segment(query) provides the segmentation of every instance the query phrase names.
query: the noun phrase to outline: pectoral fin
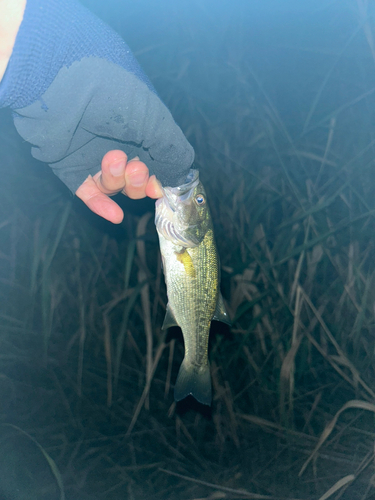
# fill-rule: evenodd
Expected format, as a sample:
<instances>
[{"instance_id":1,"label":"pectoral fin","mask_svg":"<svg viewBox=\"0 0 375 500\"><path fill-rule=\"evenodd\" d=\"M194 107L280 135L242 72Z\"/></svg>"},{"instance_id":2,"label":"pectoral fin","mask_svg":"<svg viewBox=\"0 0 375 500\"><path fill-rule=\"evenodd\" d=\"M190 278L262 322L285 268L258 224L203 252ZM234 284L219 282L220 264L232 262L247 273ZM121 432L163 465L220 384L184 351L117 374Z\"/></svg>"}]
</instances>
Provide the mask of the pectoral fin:
<instances>
[{"instance_id":1,"label":"pectoral fin","mask_svg":"<svg viewBox=\"0 0 375 500\"><path fill-rule=\"evenodd\" d=\"M169 302L167 305L165 318L163 324L162 329L165 330L172 327L177 326L179 326L169 305Z\"/></svg>"},{"instance_id":2,"label":"pectoral fin","mask_svg":"<svg viewBox=\"0 0 375 500\"><path fill-rule=\"evenodd\" d=\"M231 322L228 314L225 307L224 303L223 298L220 292L219 291L219 295L215 311L213 318L213 320L219 321L227 324L231 327Z\"/></svg>"},{"instance_id":3,"label":"pectoral fin","mask_svg":"<svg viewBox=\"0 0 375 500\"><path fill-rule=\"evenodd\" d=\"M196 269L195 269L193 261L187 249L186 249L182 252L176 252L176 259L183 264L186 273L189 277L194 278L196 277Z\"/></svg>"}]
</instances>

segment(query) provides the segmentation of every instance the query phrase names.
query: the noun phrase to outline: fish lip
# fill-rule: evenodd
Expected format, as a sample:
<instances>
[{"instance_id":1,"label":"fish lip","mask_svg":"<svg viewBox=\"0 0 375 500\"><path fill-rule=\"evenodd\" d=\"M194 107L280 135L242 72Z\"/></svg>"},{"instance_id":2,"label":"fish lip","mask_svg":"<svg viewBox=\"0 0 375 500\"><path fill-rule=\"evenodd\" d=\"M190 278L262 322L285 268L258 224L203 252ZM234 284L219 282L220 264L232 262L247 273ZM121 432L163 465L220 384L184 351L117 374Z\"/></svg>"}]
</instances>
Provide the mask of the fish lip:
<instances>
[{"instance_id":1,"label":"fish lip","mask_svg":"<svg viewBox=\"0 0 375 500\"><path fill-rule=\"evenodd\" d=\"M199 170L195 169L191 168L193 169L190 169L186 179L185 183L181 185L174 188L167 188L170 189L174 194L178 194L180 195L186 193L199 184Z\"/></svg>"},{"instance_id":2,"label":"fish lip","mask_svg":"<svg viewBox=\"0 0 375 500\"><path fill-rule=\"evenodd\" d=\"M176 211L176 199L186 194L192 191L199 183L199 171L196 169L190 169L186 179L185 183L179 186L175 187L169 187L163 188L163 193L165 198L168 203L170 209L174 212Z\"/></svg>"}]
</instances>

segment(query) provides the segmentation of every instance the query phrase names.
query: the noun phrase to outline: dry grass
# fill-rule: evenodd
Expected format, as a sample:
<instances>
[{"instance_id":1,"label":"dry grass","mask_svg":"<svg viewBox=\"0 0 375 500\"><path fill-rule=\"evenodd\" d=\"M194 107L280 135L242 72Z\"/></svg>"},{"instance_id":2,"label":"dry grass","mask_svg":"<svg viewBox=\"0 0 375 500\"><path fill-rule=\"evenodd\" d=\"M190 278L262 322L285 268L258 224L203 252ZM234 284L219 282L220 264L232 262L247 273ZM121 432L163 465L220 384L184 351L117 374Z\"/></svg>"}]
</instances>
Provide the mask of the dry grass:
<instances>
[{"instance_id":1,"label":"dry grass","mask_svg":"<svg viewBox=\"0 0 375 500\"><path fill-rule=\"evenodd\" d=\"M355 16L336 52L323 51L320 45L293 48L299 67L278 82L272 63L284 49L287 63L290 48L278 49L264 68L237 47L243 34L220 33L227 45L217 60L218 35L213 25L204 39L206 66L198 56L199 38L192 23L181 30L181 43L191 42L184 53L156 44L138 55L195 148L212 209L222 267L222 289L234 324L231 330L214 323L210 351L214 396L212 410L188 400L176 406L171 392L184 350L179 331L161 332L166 300L151 204L129 203L138 215L127 212L123 225L116 228L90 215L36 161L31 171L28 150L9 128L9 115L1 113L0 164L3 170L0 228L1 424L0 438L4 452L0 462L0 498L31 499L156 499L324 499L369 500L374 498L374 307L375 215L374 192L374 35L371 5L360 0L344 4ZM304 50L315 62L311 68L304 60ZM152 65L152 58L161 53L163 63ZM328 8L321 13L340 23Z\"/></svg>"}]
</instances>

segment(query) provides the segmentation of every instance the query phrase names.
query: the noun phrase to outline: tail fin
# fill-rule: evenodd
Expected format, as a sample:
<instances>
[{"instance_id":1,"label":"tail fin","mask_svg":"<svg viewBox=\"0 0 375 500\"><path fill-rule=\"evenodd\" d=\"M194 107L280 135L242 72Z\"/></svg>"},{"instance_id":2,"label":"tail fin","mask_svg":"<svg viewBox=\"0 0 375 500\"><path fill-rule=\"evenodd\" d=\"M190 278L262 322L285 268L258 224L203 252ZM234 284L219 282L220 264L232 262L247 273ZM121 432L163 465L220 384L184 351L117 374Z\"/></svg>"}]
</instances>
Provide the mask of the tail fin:
<instances>
[{"instance_id":1,"label":"tail fin","mask_svg":"<svg viewBox=\"0 0 375 500\"><path fill-rule=\"evenodd\" d=\"M210 370L209 365L201 366L198 367L188 362L184 359L181 365L176 382L174 392L175 401L179 401L190 395L191 395L199 402L207 405L211 405L212 395Z\"/></svg>"}]
</instances>

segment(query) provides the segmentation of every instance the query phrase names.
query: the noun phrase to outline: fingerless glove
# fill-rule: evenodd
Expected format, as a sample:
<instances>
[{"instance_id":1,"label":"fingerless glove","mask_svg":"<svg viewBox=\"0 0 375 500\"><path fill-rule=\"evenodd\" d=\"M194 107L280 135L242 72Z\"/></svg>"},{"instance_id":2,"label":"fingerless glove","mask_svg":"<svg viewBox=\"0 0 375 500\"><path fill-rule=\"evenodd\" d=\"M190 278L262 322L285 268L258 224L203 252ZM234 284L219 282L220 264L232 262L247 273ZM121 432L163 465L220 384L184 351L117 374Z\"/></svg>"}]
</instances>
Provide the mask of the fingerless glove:
<instances>
[{"instance_id":1,"label":"fingerless glove","mask_svg":"<svg viewBox=\"0 0 375 500\"><path fill-rule=\"evenodd\" d=\"M57 176L74 192L89 175L99 172L103 155L111 149L121 149L131 158L137 155L149 167L150 175L155 174L163 185L176 186L183 183L194 159L194 151L177 125L122 38L89 11L74 0L28 0L24 16L8 66L0 86L0 107L11 107L16 128L22 137L32 145L32 153L35 158L49 164Z\"/></svg>"}]
</instances>

